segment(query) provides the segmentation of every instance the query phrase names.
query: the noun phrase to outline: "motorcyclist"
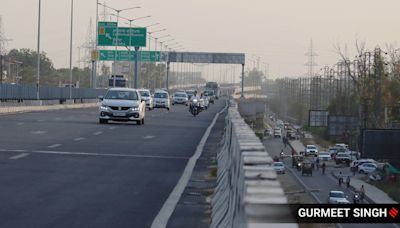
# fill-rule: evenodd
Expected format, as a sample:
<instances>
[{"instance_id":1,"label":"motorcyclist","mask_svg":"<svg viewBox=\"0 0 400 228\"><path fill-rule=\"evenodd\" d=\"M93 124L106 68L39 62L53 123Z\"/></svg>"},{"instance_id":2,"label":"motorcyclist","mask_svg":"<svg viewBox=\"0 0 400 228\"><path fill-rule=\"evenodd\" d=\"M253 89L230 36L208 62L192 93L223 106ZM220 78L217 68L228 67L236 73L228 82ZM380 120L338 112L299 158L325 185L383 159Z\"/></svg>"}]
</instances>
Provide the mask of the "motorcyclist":
<instances>
[{"instance_id":1,"label":"motorcyclist","mask_svg":"<svg viewBox=\"0 0 400 228\"><path fill-rule=\"evenodd\" d=\"M197 95L197 91L194 91L194 93L192 97L191 98L190 102L189 111L192 112L194 104L194 100L198 100L196 101L199 102L200 100L199 96ZM198 104L200 103L196 103Z\"/></svg>"},{"instance_id":2,"label":"motorcyclist","mask_svg":"<svg viewBox=\"0 0 400 228\"><path fill-rule=\"evenodd\" d=\"M324 161L322 164L322 173L324 176L325 173L326 165Z\"/></svg>"}]
</instances>

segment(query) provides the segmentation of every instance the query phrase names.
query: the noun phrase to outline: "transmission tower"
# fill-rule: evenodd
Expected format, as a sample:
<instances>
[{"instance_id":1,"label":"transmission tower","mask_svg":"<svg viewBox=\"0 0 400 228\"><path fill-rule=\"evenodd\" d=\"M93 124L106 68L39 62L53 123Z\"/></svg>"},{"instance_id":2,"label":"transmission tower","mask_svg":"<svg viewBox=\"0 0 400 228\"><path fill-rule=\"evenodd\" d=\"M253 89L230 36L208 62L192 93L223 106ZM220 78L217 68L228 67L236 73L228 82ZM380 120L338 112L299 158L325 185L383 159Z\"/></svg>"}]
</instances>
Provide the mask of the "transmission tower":
<instances>
[{"instance_id":1,"label":"transmission tower","mask_svg":"<svg viewBox=\"0 0 400 228\"><path fill-rule=\"evenodd\" d=\"M308 67L308 75L310 78L314 76L314 67L319 65L315 63L315 57L319 55L314 51L313 41L311 39L310 44L309 51L304 55L309 57L309 61L304 65Z\"/></svg>"},{"instance_id":2,"label":"transmission tower","mask_svg":"<svg viewBox=\"0 0 400 228\"><path fill-rule=\"evenodd\" d=\"M84 67L89 67L89 66L91 62L91 53L96 47L96 41L95 32L92 20L92 18L90 18L86 37L84 43L78 47L79 49L82 48L84 52L83 53L83 57L78 60L79 62L83 62L84 63Z\"/></svg>"}]
</instances>

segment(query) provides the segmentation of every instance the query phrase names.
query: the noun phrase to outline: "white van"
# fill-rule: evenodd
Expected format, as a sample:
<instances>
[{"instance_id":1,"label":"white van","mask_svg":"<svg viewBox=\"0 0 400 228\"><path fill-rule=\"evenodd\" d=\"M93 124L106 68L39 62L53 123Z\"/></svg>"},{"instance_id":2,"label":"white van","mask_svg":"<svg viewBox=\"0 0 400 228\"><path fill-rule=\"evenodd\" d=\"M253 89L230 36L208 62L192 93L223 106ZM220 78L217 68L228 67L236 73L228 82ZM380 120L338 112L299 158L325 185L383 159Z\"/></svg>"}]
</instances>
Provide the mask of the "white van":
<instances>
[{"instance_id":1,"label":"white van","mask_svg":"<svg viewBox=\"0 0 400 228\"><path fill-rule=\"evenodd\" d=\"M161 90L156 90L154 94L154 97L153 102L154 108L165 108L168 110L170 110L170 101L169 94L167 91Z\"/></svg>"}]
</instances>

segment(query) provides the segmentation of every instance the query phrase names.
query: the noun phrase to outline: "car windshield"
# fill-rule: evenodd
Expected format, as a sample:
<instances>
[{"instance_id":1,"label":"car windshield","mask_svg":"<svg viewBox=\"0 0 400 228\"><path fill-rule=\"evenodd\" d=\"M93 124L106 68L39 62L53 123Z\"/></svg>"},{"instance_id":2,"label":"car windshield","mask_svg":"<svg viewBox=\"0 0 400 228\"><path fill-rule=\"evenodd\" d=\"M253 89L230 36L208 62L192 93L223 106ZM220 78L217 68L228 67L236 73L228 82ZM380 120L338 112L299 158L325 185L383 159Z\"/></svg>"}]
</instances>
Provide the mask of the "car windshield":
<instances>
[{"instance_id":1,"label":"car windshield","mask_svg":"<svg viewBox=\"0 0 400 228\"><path fill-rule=\"evenodd\" d=\"M320 152L319 155L322 156L320 155L325 156L329 156L329 153L325 152Z\"/></svg>"},{"instance_id":2,"label":"car windshield","mask_svg":"<svg viewBox=\"0 0 400 228\"><path fill-rule=\"evenodd\" d=\"M105 97L105 99L109 99L124 100L138 100L138 97L136 92L132 91L123 91L115 90L112 90L108 91Z\"/></svg>"},{"instance_id":3,"label":"car windshield","mask_svg":"<svg viewBox=\"0 0 400 228\"><path fill-rule=\"evenodd\" d=\"M140 95L145 97L149 97L150 95L148 91L140 91Z\"/></svg>"},{"instance_id":4,"label":"car windshield","mask_svg":"<svg viewBox=\"0 0 400 228\"><path fill-rule=\"evenodd\" d=\"M345 196L343 192L330 192L330 197L341 198L345 198Z\"/></svg>"},{"instance_id":5,"label":"car windshield","mask_svg":"<svg viewBox=\"0 0 400 228\"><path fill-rule=\"evenodd\" d=\"M177 93L173 96L178 97L187 97L187 95L182 93Z\"/></svg>"},{"instance_id":6,"label":"car windshield","mask_svg":"<svg viewBox=\"0 0 400 228\"><path fill-rule=\"evenodd\" d=\"M168 98L168 97L167 93L155 93L154 98Z\"/></svg>"},{"instance_id":7,"label":"car windshield","mask_svg":"<svg viewBox=\"0 0 400 228\"><path fill-rule=\"evenodd\" d=\"M272 165L279 167L285 166L281 163L275 163Z\"/></svg>"},{"instance_id":8,"label":"car windshield","mask_svg":"<svg viewBox=\"0 0 400 228\"><path fill-rule=\"evenodd\" d=\"M314 146L307 146L308 149L316 149L316 147Z\"/></svg>"}]
</instances>

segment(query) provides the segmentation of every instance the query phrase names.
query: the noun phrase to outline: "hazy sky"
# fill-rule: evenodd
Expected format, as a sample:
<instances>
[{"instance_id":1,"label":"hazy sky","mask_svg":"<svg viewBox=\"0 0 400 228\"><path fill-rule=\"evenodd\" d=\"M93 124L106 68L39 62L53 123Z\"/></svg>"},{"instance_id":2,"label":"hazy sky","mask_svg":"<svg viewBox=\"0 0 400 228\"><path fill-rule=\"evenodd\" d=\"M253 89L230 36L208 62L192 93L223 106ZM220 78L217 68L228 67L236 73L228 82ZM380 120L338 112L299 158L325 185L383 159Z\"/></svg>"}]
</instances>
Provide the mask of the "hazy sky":
<instances>
[{"instance_id":1,"label":"hazy sky","mask_svg":"<svg viewBox=\"0 0 400 228\"><path fill-rule=\"evenodd\" d=\"M149 30L167 28L167 32L189 51L222 52L244 52L248 60L261 56L261 62L270 63L270 74L282 76L296 76L304 74L307 70L304 64L307 60L305 54L312 38L318 56L316 61L319 65L316 70L327 64L332 66L339 58L333 46L338 43L343 44L348 43L350 56L354 56L354 43L356 39L365 41L371 50L377 45L395 44L400 36L399 24L400 20L400 1L396 0L240 0L140 0L133 1L123 0L107 0L107 4L115 8L125 8L139 5L143 8L124 12L120 15L131 18L150 15L153 17L136 22L142 26L157 22L162 24ZM42 0L42 29L41 50L46 52L53 61L56 67L64 67L69 65L69 48L70 0ZM36 49L37 35L37 14L38 0L0 0L0 13L2 17L4 34L13 41L8 42L8 48L29 48ZM75 0L74 23L74 48L73 62L77 65L78 51L76 47L82 44L86 36L90 17L95 21L96 0Z\"/></svg>"}]
</instances>

